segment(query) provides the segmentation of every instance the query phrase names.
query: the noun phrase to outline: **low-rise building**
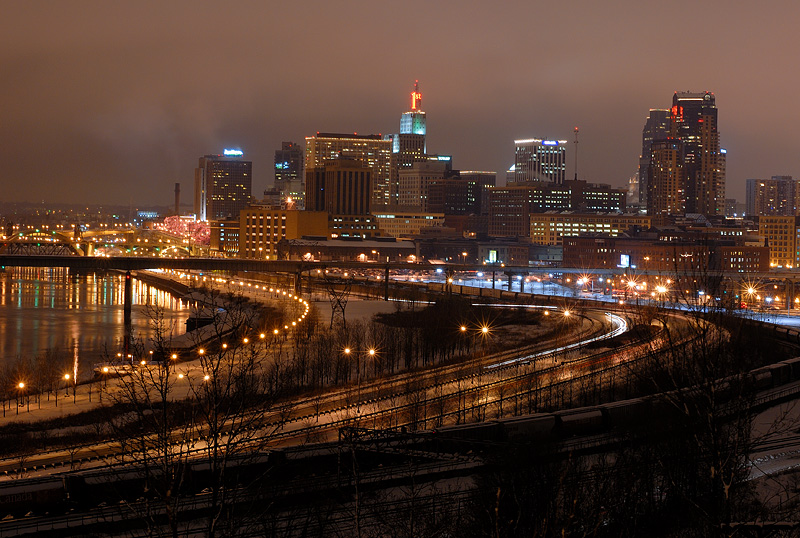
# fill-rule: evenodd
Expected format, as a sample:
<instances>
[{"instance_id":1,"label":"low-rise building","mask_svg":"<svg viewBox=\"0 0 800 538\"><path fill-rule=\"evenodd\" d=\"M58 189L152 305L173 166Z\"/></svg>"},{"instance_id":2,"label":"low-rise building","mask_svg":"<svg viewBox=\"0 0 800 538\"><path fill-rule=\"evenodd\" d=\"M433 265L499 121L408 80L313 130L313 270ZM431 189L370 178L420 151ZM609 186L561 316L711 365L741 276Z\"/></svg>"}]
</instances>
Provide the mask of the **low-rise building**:
<instances>
[{"instance_id":1,"label":"low-rise building","mask_svg":"<svg viewBox=\"0 0 800 538\"><path fill-rule=\"evenodd\" d=\"M660 272L687 275L706 275L717 272L732 271L745 273L756 272L766 272L769 268L769 251L766 247L737 245L732 241L667 241L656 238L614 237L604 234L587 234L563 239L563 265L567 267L598 269L624 269L637 270L646 273Z\"/></svg>"},{"instance_id":2,"label":"low-rise building","mask_svg":"<svg viewBox=\"0 0 800 538\"><path fill-rule=\"evenodd\" d=\"M552 246L561 245L563 237L576 236L582 233L604 233L614 237L634 227L646 229L650 227L652 218L636 214L602 213L551 212L545 213L531 213L530 218L530 236L533 243Z\"/></svg>"},{"instance_id":3,"label":"low-rise building","mask_svg":"<svg viewBox=\"0 0 800 538\"><path fill-rule=\"evenodd\" d=\"M403 212L387 212L374 214L378 228L382 234L397 238L402 237L408 237L420 234L423 229L442 226L444 222L445 217L443 213L425 213Z\"/></svg>"},{"instance_id":4,"label":"low-rise building","mask_svg":"<svg viewBox=\"0 0 800 538\"><path fill-rule=\"evenodd\" d=\"M328 236L329 232L328 213L324 211L306 211L292 210L269 207L252 206L241 211L239 222L239 257L245 258L271 260L278 259L278 251L277 246L280 241L294 239L307 235Z\"/></svg>"},{"instance_id":5,"label":"low-rise building","mask_svg":"<svg viewBox=\"0 0 800 538\"><path fill-rule=\"evenodd\" d=\"M800 217L788 216L769 215L758 217L758 234L766 239L770 257L769 266L775 268L796 268L800 262L800 257L798 237L800 226Z\"/></svg>"}]
</instances>

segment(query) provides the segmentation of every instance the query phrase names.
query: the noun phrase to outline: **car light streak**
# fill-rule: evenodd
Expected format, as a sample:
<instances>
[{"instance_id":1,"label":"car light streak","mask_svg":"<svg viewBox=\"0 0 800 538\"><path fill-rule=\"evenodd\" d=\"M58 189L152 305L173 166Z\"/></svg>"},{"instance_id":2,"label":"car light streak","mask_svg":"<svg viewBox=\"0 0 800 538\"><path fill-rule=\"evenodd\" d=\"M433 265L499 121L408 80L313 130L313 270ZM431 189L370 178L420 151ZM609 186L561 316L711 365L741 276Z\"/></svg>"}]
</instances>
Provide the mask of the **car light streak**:
<instances>
[{"instance_id":1,"label":"car light streak","mask_svg":"<svg viewBox=\"0 0 800 538\"><path fill-rule=\"evenodd\" d=\"M581 347L593 342L610 339L622 334L628 330L628 324L626 320L618 315L607 312L605 314L609 319L615 328L610 332L591 338L553 349L488 365L484 367L487 370L511 365L524 362L530 362L536 359L553 355L560 352Z\"/></svg>"}]
</instances>

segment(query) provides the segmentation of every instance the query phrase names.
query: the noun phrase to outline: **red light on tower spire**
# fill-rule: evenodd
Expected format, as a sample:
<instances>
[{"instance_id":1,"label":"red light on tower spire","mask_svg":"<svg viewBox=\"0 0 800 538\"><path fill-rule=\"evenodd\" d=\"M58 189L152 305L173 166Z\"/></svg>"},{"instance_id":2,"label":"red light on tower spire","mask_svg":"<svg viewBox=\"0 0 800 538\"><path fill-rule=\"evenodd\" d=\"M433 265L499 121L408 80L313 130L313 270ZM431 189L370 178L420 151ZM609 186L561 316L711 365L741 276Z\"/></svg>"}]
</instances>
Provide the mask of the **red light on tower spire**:
<instances>
[{"instance_id":1,"label":"red light on tower spire","mask_svg":"<svg viewBox=\"0 0 800 538\"><path fill-rule=\"evenodd\" d=\"M418 80L415 80L415 86L414 90L411 94L411 110L413 111L417 110L421 110L421 102L422 98L421 94L418 90Z\"/></svg>"}]
</instances>

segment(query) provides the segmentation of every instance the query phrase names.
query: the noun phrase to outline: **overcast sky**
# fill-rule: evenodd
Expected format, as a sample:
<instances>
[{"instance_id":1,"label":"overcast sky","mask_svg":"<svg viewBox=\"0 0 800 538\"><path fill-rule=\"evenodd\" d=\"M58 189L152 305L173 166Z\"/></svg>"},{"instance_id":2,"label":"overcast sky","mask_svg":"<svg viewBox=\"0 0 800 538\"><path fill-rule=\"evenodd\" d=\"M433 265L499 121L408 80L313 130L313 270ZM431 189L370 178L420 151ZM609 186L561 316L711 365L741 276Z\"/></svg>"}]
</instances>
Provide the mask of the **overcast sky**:
<instances>
[{"instance_id":1,"label":"overcast sky","mask_svg":"<svg viewBox=\"0 0 800 538\"><path fill-rule=\"evenodd\" d=\"M797 127L800 123L797 27L800 23L800 4L793 2L590 0L556 1L302 1L204 2L199 0L111 1L0 0L0 185L4 201L172 205L174 182L181 182L183 203L192 200L193 170L200 156L239 146L254 166L253 194L259 198L273 180L272 159L282 140L299 142L315 132L396 133L415 79L419 79L428 121L428 151L453 155L457 169L505 171L513 162L513 139L537 137L572 139L573 126L580 126L579 176L590 181L623 186L638 167L642 126L650 108L669 108L674 91L712 91L716 95L722 146L728 149L727 196L744 199L744 179L782 174L800 175ZM570 144L567 175L572 177L573 156Z\"/></svg>"}]
</instances>

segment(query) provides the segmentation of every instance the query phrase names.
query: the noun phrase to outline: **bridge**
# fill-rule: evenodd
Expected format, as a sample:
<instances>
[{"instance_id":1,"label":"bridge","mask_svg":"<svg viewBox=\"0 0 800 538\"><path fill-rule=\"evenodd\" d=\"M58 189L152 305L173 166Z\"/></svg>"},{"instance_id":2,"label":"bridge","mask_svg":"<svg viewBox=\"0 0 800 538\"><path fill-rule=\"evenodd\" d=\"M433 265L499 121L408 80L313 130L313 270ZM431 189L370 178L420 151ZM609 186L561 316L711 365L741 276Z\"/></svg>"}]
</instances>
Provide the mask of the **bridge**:
<instances>
[{"instance_id":1,"label":"bridge","mask_svg":"<svg viewBox=\"0 0 800 538\"><path fill-rule=\"evenodd\" d=\"M67 232L51 230L20 231L0 240L0 254L31 256L95 256L98 252L118 256L134 255L179 256L198 256L208 252L208 246L198 244L187 239L158 230L125 230L103 229L82 232L79 239Z\"/></svg>"},{"instance_id":2,"label":"bridge","mask_svg":"<svg viewBox=\"0 0 800 538\"><path fill-rule=\"evenodd\" d=\"M507 279L509 292L516 280L529 275L542 277L573 275L588 282L599 278L636 280L657 277L664 279L694 279L692 295L702 290L707 294L728 294L728 300L734 305L734 297L751 302L759 293L786 294L785 309L797 307L795 290L800 282L800 271L776 271L757 273L743 273L731 271L708 271L705 275L700 268L696 275L688 274L678 275L664 271L623 268L586 268L492 264L439 263L398 261L394 262L272 260L211 257L169 257L162 254L155 256L94 256L78 255L68 250L55 249L51 252L9 254L0 250L0 267L62 267L80 270L111 270L130 271L156 269L187 271L216 271L229 274L247 272L293 275L296 294L301 292L304 272L327 270L351 270L382 274L385 299L389 297L390 271L441 272L445 282L457 272L481 272L491 274L493 282ZM697 300L697 297L684 296L679 290L671 290L666 294L674 296L674 300ZM518 280L522 292L523 280Z\"/></svg>"}]
</instances>

